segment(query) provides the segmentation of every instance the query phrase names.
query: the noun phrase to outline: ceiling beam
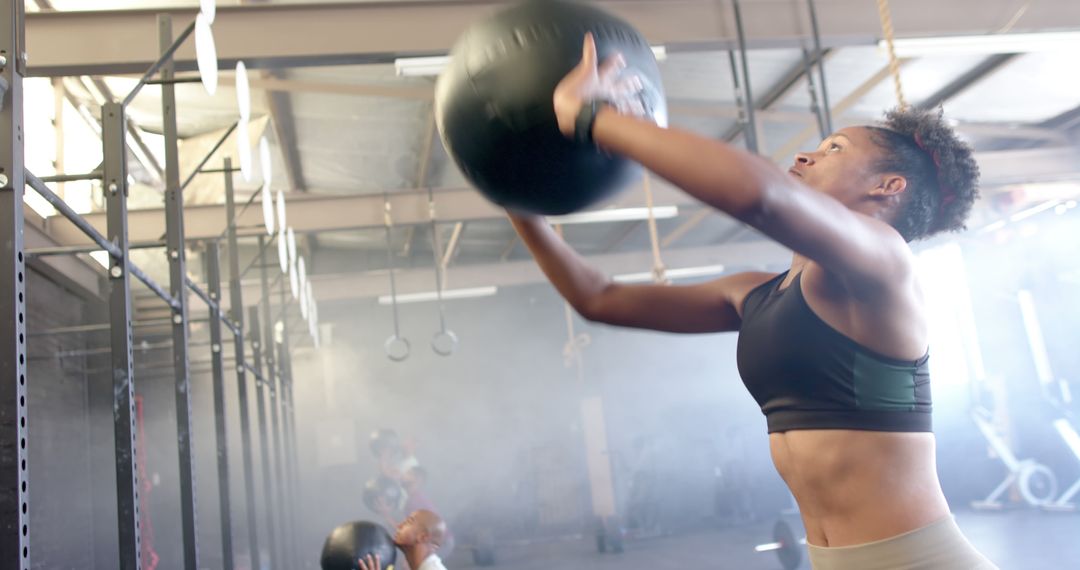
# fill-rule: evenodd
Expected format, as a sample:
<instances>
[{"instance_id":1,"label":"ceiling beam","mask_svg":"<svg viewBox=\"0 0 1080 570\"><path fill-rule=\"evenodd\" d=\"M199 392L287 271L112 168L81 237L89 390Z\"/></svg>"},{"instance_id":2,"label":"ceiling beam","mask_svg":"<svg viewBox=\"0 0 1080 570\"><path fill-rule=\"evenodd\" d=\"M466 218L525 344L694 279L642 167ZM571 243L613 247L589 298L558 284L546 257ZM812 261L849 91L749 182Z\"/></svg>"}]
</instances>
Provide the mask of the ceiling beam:
<instances>
[{"instance_id":1,"label":"ceiling beam","mask_svg":"<svg viewBox=\"0 0 1080 570\"><path fill-rule=\"evenodd\" d=\"M723 265L734 270L753 268L761 270L790 263L792 252L772 241L762 240L753 242L664 251L665 264L671 269L709 265ZM506 287L544 283L546 279L536 263L530 259L525 260L456 266L453 271L453 288L466 288L486 286ZM372 297L389 294L389 278L385 270L335 275L325 274L311 276L317 298L321 302ZM607 275L614 275L647 271L653 264L651 251L597 255L586 258L590 264ZM421 269L399 269L394 272L398 294L403 294L433 291L431 268ZM251 283L251 295L257 295L257 284Z\"/></svg>"},{"instance_id":2,"label":"ceiling beam","mask_svg":"<svg viewBox=\"0 0 1080 570\"><path fill-rule=\"evenodd\" d=\"M367 97L422 101L434 101L434 84L424 84L380 85L276 78L276 77L253 77L248 81L251 88L279 92L302 93L313 93L359 97ZM673 116L698 117L718 117L737 118L739 113L739 107L724 101L705 99L668 98L668 113ZM813 120L813 114L809 111L772 110L762 109L762 118L775 121L806 122ZM235 79L223 75L219 80L219 85L230 86L235 85Z\"/></svg>"},{"instance_id":3,"label":"ceiling beam","mask_svg":"<svg viewBox=\"0 0 1080 570\"><path fill-rule=\"evenodd\" d=\"M988 57L974 67L954 79L937 91L915 105L917 109L928 110L934 109L964 92L1002 68L1007 64L1017 58L1019 54L996 54Z\"/></svg>"},{"instance_id":4,"label":"ceiling beam","mask_svg":"<svg viewBox=\"0 0 1080 570\"><path fill-rule=\"evenodd\" d=\"M344 196L310 193L287 196L288 220L298 233L339 231L383 227L383 193ZM1073 147L1046 148L975 153L982 172L982 185L984 189L1013 184L1080 178L1080 149ZM464 222L505 218L505 211L488 201L472 188L433 189L434 198L440 222ZM224 206L215 204L185 206L185 232L190 240L217 238L224 230ZM427 190L394 190L388 192L396 225L430 224ZM164 222L164 211L160 209L129 210L129 239L133 242L152 242L159 240ZM89 244L85 235L62 216L52 216L45 221L46 230L59 245ZM699 202L669 184L657 180L652 188L657 205L700 206ZM262 208L250 207L239 216L238 223L241 235L258 235L262 233ZM604 207L641 207L643 198L637 192L623 192ZM91 213L83 216L99 230L104 231L106 221L104 213Z\"/></svg>"},{"instance_id":5,"label":"ceiling beam","mask_svg":"<svg viewBox=\"0 0 1080 570\"><path fill-rule=\"evenodd\" d=\"M417 85L413 84L389 85L362 84L326 81L316 81L263 76L249 78L249 86L253 89L262 89L271 91L327 94L364 97L372 97L424 101L434 101L434 85ZM219 80L220 85L235 86L235 78L223 76Z\"/></svg>"},{"instance_id":6,"label":"ceiling beam","mask_svg":"<svg viewBox=\"0 0 1080 570\"><path fill-rule=\"evenodd\" d=\"M125 140L129 150L151 177L154 183L160 186L159 190L163 190L164 180L164 170L142 137L142 132L130 118L125 121L127 134ZM90 84L95 89L102 100L107 101L114 101L116 98L105 82L99 78L73 78L80 83L89 96L93 99L94 95L90 92ZM65 98L77 110L86 106L65 87L61 87ZM99 119L94 117L96 130L100 135L101 127ZM89 85L81 80L89 80Z\"/></svg>"},{"instance_id":7,"label":"ceiling beam","mask_svg":"<svg viewBox=\"0 0 1080 570\"><path fill-rule=\"evenodd\" d=\"M273 89L264 89L267 107L277 142L282 154L290 191L307 192L306 184L297 148L296 136L295 119L289 94ZM258 75L260 79L273 81L278 76L272 71L262 69ZM241 5L260 4L259 0L239 0ZM249 79L249 87L253 83ZM235 85L235 75L232 83Z\"/></svg>"},{"instance_id":8,"label":"ceiling beam","mask_svg":"<svg viewBox=\"0 0 1080 570\"><path fill-rule=\"evenodd\" d=\"M286 195L288 223L297 233L326 232L383 227L384 194L340 195L309 193ZM506 218L505 211L490 202L470 187L433 189L438 221L442 223ZM427 189L407 190L395 189L386 191L394 216L394 225L401 226L430 223ZM185 234L189 240L217 238L224 230L224 206L219 204L193 204L185 206ZM158 241L164 221L164 209L129 210L129 240L134 243ZM48 229L55 239L63 245L90 243L81 232L62 216L52 216L47 221ZM257 207L249 207L237 218L240 235L259 235L262 231L262 210ZM655 184L653 189L659 205L682 205L696 202L670 185ZM625 192L607 205L614 207L641 207L642 198L635 193ZM105 213L90 213L83 216L93 225L104 231Z\"/></svg>"},{"instance_id":9,"label":"ceiling beam","mask_svg":"<svg viewBox=\"0 0 1080 570\"><path fill-rule=\"evenodd\" d=\"M99 267L95 268L86 258L72 255L37 256L28 255L27 263L83 296L89 298L104 298L101 288L104 270ZM37 249L55 247L59 245L48 233L46 222L28 206L24 206L24 246L27 251Z\"/></svg>"},{"instance_id":10,"label":"ceiling beam","mask_svg":"<svg viewBox=\"0 0 1080 570\"><path fill-rule=\"evenodd\" d=\"M242 59L252 68L358 64L391 61L397 56L445 54L467 26L506 6L501 0L380 0L370 1L219 6L213 28L221 67L226 70ZM132 10L35 12L26 14L26 38L29 57L28 75L39 76L141 73L159 56L156 21L157 13L172 14L176 34L195 18L196 6ZM670 50L731 48L736 42L729 5L713 0L599 0L595 3L637 27L651 43L666 45ZM1016 0L905 0L892 5L894 25L903 37L940 35L980 34L1002 27L1000 13L1011 13ZM805 18L795 3L745 2L741 9L749 48L802 47L808 35ZM872 44L880 34L876 5L864 0L819 0L817 4L823 48ZM1062 1L1033 3L1015 31L1059 28L1066 22L1080 21L1080 3ZM193 42L187 42L175 55L178 71L196 69ZM80 49L69 49L76 42Z\"/></svg>"},{"instance_id":11,"label":"ceiling beam","mask_svg":"<svg viewBox=\"0 0 1080 570\"><path fill-rule=\"evenodd\" d=\"M868 93L885 80L891 77L890 67L886 65L879 70L836 104L831 110L833 117L837 117L853 106ZM773 160L777 162L790 161L794 153L810 138L819 135L817 123L809 126L786 142L782 147L771 155ZM898 61L901 67L912 60L903 58Z\"/></svg>"},{"instance_id":12,"label":"ceiling beam","mask_svg":"<svg viewBox=\"0 0 1080 570\"><path fill-rule=\"evenodd\" d=\"M520 240L519 235L515 232L511 238L503 248L499 256L500 262L505 263L511 256Z\"/></svg>"},{"instance_id":13,"label":"ceiling beam","mask_svg":"<svg viewBox=\"0 0 1080 570\"><path fill-rule=\"evenodd\" d=\"M672 269L703 266L723 265L731 272L746 270L778 270L790 263L792 252L769 239L736 244L725 244L696 248L686 248L665 252L665 264ZM534 261L530 258L525 260L456 266L453 275L453 288L467 288L493 286L503 288L547 283L547 279ZM331 302L370 299L390 293L389 278L386 269L373 271L309 275L317 301L321 304ZM653 266L652 252L646 251L585 256L590 265L605 274L614 275L643 272ZM398 295L434 291L431 268L395 269L395 285ZM262 296L258 279L245 279L242 283L244 299L257 299ZM197 303L192 306L192 318L199 318L206 314L205 304ZM229 298L221 299L223 309L229 309ZM161 304L146 296L146 301L154 307Z\"/></svg>"},{"instance_id":14,"label":"ceiling beam","mask_svg":"<svg viewBox=\"0 0 1080 570\"><path fill-rule=\"evenodd\" d=\"M1039 125L1045 128L1049 128L1067 131L1080 126L1080 105L1053 117Z\"/></svg>"},{"instance_id":15,"label":"ceiling beam","mask_svg":"<svg viewBox=\"0 0 1080 570\"><path fill-rule=\"evenodd\" d=\"M608 253L620 246L627 240L631 234L645 222L642 220L635 220L637 221L624 222L621 228L616 229L613 236L605 245L601 247L601 252Z\"/></svg>"},{"instance_id":16,"label":"ceiling beam","mask_svg":"<svg viewBox=\"0 0 1080 570\"><path fill-rule=\"evenodd\" d=\"M274 91L266 91L266 101L275 137L282 155L290 191L307 192L307 187L298 150L295 120L289 93Z\"/></svg>"},{"instance_id":17,"label":"ceiling beam","mask_svg":"<svg viewBox=\"0 0 1080 570\"><path fill-rule=\"evenodd\" d=\"M817 65L823 59L827 59L832 52L828 50L821 54L810 54L805 60L801 60L795 64L760 97L755 102L755 112L759 113L770 110L772 106L788 96L794 89L802 83L806 76L807 69ZM735 140L743 130L743 124L735 123L722 136L722 140L730 142ZM806 118L810 119L813 115L807 110Z\"/></svg>"},{"instance_id":18,"label":"ceiling beam","mask_svg":"<svg viewBox=\"0 0 1080 570\"><path fill-rule=\"evenodd\" d=\"M700 224L711 215L719 212L712 207L704 206L698 209L678 226L662 238L661 242L661 246L666 248L672 246Z\"/></svg>"}]
</instances>

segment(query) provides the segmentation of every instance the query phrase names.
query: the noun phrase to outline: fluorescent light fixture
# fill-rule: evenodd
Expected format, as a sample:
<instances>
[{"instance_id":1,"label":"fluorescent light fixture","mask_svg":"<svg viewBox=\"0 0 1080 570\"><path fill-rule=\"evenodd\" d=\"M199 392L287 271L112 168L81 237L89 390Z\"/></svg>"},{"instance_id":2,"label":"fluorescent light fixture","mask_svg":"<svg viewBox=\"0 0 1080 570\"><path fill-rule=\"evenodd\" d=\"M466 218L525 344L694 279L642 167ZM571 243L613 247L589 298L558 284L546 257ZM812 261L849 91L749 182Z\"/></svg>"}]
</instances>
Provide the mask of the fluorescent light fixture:
<instances>
[{"instance_id":1,"label":"fluorescent light fixture","mask_svg":"<svg viewBox=\"0 0 1080 570\"><path fill-rule=\"evenodd\" d=\"M675 269L670 269L665 272L665 277L672 279L679 279L712 276L722 274L725 270L725 266L721 265L711 265L705 266ZM613 276L613 280L619 283L634 283L649 282L653 280L654 276L652 272L643 272L639 273L627 274Z\"/></svg>"},{"instance_id":2,"label":"fluorescent light fixture","mask_svg":"<svg viewBox=\"0 0 1080 570\"><path fill-rule=\"evenodd\" d=\"M410 77L423 77L438 76L450 61L449 56L434 56L430 57L400 58L395 60L395 68L397 76Z\"/></svg>"},{"instance_id":3,"label":"fluorescent light fixture","mask_svg":"<svg viewBox=\"0 0 1080 570\"><path fill-rule=\"evenodd\" d=\"M403 77L428 77L439 76L450 60L450 56L430 56L428 57L400 58L394 62L396 74ZM651 48L657 61L664 61L667 57L666 46L660 45Z\"/></svg>"},{"instance_id":4,"label":"fluorescent light fixture","mask_svg":"<svg viewBox=\"0 0 1080 570\"><path fill-rule=\"evenodd\" d=\"M647 220L649 216L649 209L645 207L625 208L589 211L559 216L551 216L547 217L548 222L553 224L566 225L593 223L603 223ZM653 218L658 219L666 219L678 217L678 208L674 206L653 207Z\"/></svg>"},{"instance_id":5,"label":"fluorescent light fixture","mask_svg":"<svg viewBox=\"0 0 1080 570\"><path fill-rule=\"evenodd\" d=\"M1053 208L1061 201L1058 200L1051 200L1013 214L1008 218L1012 222L1018 222Z\"/></svg>"},{"instance_id":6,"label":"fluorescent light fixture","mask_svg":"<svg viewBox=\"0 0 1080 570\"><path fill-rule=\"evenodd\" d=\"M984 55L1007 53L1024 53L1054 51L1080 51L1080 32L1046 32L1039 33L995 34L983 35L913 38L905 38L894 40L894 47L898 57L914 57L932 55L967 54ZM887 49L883 39L879 44L879 49Z\"/></svg>"},{"instance_id":7,"label":"fluorescent light fixture","mask_svg":"<svg viewBox=\"0 0 1080 570\"><path fill-rule=\"evenodd\" d=\"M471 288L453 289L442 291L442 300L474 298L492 296L497 294L498 288L494 286ZM439 296L437 291L398 295L395 301L399 304L437 301ZM387 295L378 297L378 304L383 305L389 305L394 302L392 296Z\"/></svg>"}]
</instances>

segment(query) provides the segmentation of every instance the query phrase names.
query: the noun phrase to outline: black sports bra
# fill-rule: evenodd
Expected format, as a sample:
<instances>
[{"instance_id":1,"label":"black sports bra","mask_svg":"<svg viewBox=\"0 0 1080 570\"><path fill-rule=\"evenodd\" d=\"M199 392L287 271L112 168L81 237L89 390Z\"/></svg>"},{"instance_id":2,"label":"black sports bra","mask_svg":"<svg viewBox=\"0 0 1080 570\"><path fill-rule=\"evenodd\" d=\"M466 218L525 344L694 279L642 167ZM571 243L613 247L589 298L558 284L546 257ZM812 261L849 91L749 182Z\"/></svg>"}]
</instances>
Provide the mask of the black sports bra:
<instances>
[{"instance_id":1,"label":"black sports bra","mask_svg":"<svg viewBox=\"0 0 1080 570\"><path fill-rule=\"evenodd\" d=\"M803 296L799 274L786 289L779 290L787 271L751 291L744 300L737 354L738 368L744 383L766 416L769 433L803 429L847 429L877 431L931 432L931 401L927 355L915 361L886 357L865 348L833 328L814 313Z\"/></svg>"}]
</instances>

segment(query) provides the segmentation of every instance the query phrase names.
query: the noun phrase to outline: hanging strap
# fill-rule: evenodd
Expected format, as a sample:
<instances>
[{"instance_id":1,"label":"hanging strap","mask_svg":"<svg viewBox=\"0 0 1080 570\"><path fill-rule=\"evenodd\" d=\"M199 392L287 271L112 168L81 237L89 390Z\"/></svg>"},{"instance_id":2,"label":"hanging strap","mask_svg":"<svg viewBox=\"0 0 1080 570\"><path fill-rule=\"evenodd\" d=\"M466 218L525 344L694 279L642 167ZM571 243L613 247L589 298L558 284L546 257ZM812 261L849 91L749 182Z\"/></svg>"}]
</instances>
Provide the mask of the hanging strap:
<instances>
[{"instance_id":1,"label":"hanging strap","mask_svg":"<svg viewBox=\"0 0 1080 570\"><path fill-rule=\"evenodd\" d=\"M653 266L652 270L654 282L662 284L669 284L670 282L666 275L666 267L663 262L660 251L660 246L654 210L654 205L653 196L651 188L651 177L648 172L645 172L643 180L643 186L645 194L648 216L648 224L653 260Z\"/></svg>"},{"instance_id":2,"label":"hanging strap","mask_svg":"<svg viewBox=\"0 0 1080 570\"><path fill-rule=\"evenodd\" d=\"M391 239L391 232L393 225L391 204L387 194L384 194L384 223L388 270L391 292L391 300L393 316L394 334L384 342L384 349L388 357L394 361L403 361L408 357L410 350L410 345L407 339L401 337L400 332L395 272Z\"/></svg>"},{"instance_id":3,"label":"hanging strap","mask_svg":"<svg viewBox=\"0 0 1080 570\"><path fill-rule=\"evenodd\" d=\"M575 366L577 375L579 382L584 382L583 357L583 350L591 344L591 337L586 333L576 334L573 319L573 310L568 301L564 303L564 312L567 331L567 341L564 345L563 351L564 365L567 367ZM555 230L561 239L563 236L562 225L556 225Z\"/></svg>"}]
</instances>

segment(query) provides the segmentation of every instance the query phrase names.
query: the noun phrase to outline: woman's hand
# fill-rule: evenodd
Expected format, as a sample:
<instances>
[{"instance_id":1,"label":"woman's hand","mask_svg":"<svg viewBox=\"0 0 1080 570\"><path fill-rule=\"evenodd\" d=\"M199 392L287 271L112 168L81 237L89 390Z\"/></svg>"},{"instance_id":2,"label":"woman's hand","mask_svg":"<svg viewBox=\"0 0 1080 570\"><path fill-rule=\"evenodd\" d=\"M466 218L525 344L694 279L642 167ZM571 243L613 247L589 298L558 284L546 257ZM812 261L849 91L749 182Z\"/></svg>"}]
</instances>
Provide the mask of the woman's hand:
<instances>
[{"instance_id":1,"label":"woman's hand","mask_svg":"<svg viewBox=\"0 0 1080 570\"><path fill-rule=\"evenodd\" d=\"M587 32L584 42L582 60L556 87L553 98L554 107L560 131L567 137L574 137L577 118L583 106L600 99L614 106L621 114L644 115L646 110L638 95L643 88L643 82L637 74L622 75L627 65L623 54L616 53L605 60L602 65L598 65L597 49L592 34Z\"/></svg>"}]
</instances>

